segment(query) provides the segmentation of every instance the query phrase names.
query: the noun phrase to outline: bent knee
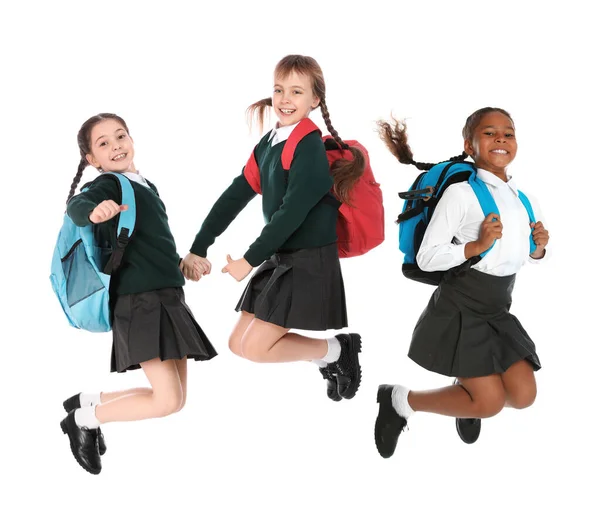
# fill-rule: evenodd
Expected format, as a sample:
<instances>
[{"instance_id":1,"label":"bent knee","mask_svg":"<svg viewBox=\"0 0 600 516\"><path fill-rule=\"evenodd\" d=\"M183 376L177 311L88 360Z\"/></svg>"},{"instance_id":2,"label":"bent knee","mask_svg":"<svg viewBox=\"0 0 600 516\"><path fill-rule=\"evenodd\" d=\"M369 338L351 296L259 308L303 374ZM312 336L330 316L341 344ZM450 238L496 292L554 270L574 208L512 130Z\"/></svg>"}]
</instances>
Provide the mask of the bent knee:
<instances>
[{"instance_id":1,"label":"bent knee","mask_svg":"<svg viewBox=\"0 0 600 516\"><path fill-rule=\"evenodd\" d=\"M481 399L475 401L476 405L477 418L489 418L494 416L501 412L505 404L505 397L503 392L498 392Z\"/></svg>"},{"instance_id":2,"label":"bent knee","mask_svg":"<svg viewBox=\"0 0 600 516\"><path fill-rule=\"evenodd\" d=\"M168 395L160 397L155 400L156 413L157 417L164 417L172 414L179 411L183 406L184 402L183 393L174 391Z\"/></svg>"},{"instance_id":3,"label":"bent knee","mask_svg":"<svg viewBox=\"0 0 600 516\"><path fill-rule=\"evenodd\" d=\"M231 352L238 356L243 356L242 353L241 339L232 335L229 339L228 344L229 348Z\"/></svg>"},{"instance_id":4,"label":"bent knee","mask_svg":"<svg viewBox=\"0 0 600 516\"><path fill-rule=\"evenodd\" d=\"M264 350L254 346L245 346L243 349L243 353L239 355L250 361L259 363L263 363L268 362L268 353Z\"/></svg>"},{"instance_id":5,"label":"bent knee","mask_svg":"<svg viewBox=\"0 0 600 516\"><path fill-rule=\"evenodd\" d=\"M516 409L524 409L530 407L535 401L537 394L537 390L535 386L533 388L523 389L519 390L518 392L511 395L509 400L510 406Z\"/></svg>"}]
</instances>

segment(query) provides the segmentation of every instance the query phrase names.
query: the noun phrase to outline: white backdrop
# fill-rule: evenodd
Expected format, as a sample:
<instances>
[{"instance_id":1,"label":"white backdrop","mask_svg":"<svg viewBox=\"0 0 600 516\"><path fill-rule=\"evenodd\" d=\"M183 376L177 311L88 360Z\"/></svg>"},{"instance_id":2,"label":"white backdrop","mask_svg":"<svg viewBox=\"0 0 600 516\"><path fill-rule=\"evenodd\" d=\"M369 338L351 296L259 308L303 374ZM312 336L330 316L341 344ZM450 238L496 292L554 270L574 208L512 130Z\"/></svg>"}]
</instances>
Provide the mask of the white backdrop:
<instances>
[{"instance_id":1,"label":"white backdrop","mask_svg":"<svg viewBox=\"0 0 600 516\"><path fill-rule=\"evenodd\" d=\"M57 509L63 514L352 515L373 514L528 514L549 511L592 514L599 444L596 431L598 339L597 329L597 228L593 219L598 188L597 28L587 2L309 2L180 2L19 2L4 7L0 28L2 65L0 129L4 224L2 244L3 322L1 391L2 487L1 514L30 514ZM375 175L382 185L387 216L387 241L368 255L343 261L351 329L363 334L363 383L354 401L330 402L317 369L309 364L260 365L240 360L227 350L227 338L236 318L234 306L244 287L220 272L227 253L239 258L263 227L259 201L253 201L209 252L214 274L186 287L187 302L220 353L211 363L189 363L189 401L184 411L166 419L103 425L108 448L99 477L86 474L71 457L67 437L59 430L63 399L79 391L104 391L147 385L142 371L110 375L110 335L93 335L70 328L50 288L49 266L65 200L79 160L75 136L83 120L101 111L117 112L128 122L136 147L136 165L157 187L167 207L180 254L184 255L213 202L242 167L260 134L249 133L243 112L250 103L270 95L274 64L289 52L315 56L325 72L331 120L343 138L360 140L369 150ZM375 135L375 121L391 113L408 119L411 145L418 161L440 161L462 151L461 129L468 114L485 105L504 107L514 116L520 148L511 170L521 188L537 197L543 207L555 254L546 266L523 268L516 285L513 309L536 343L543 367L537 375L539 392L535 406L523 411L507 410L484 423L480 440L470 447L458 440L452 418L417 413L400 439L395 456L387 461L378 457L373 438L378 383L402 383L416 389L447 385L451 380L420 369L406 357L412 329L432 290L401 277L395 218L402 206L396 192L409 188L417 170L399 165ZM96 177L90 167L83 180ZM324 127L318 111L312 118Z\"/></svg>"}]
</instances>

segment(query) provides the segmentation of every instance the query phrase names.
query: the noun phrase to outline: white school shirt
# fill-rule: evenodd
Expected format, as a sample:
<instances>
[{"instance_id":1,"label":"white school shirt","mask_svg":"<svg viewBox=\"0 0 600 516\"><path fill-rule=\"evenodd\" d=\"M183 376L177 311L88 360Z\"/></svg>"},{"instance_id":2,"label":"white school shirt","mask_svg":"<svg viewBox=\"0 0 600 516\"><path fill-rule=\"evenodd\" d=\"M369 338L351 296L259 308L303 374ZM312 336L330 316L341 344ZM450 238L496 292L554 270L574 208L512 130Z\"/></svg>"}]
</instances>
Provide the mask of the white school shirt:
<instances>
[{"instance_id":1,"label":"white school shirt","mask_svg":"<svg viewBox=\"0 0 600 516\"><path fill-rule=\"evenodd\" d=\"M271 132L269 137L269 141L271 141L271 147L272 147L283 141L287 140L292 132L296 127L300 122L290 126L286 126L280 127L276 126Z\"/></svg>"},{"instance_id":2,"label":"white school shirt","mask_svg":"<svg viewBox=\"0 0 600 516\"><path fill-rule=\"evenodd\" d=\"M468 182L462 182L451 185L442 196L427 228L416 259L420 268L425 271L444 271L466 262L464 251L466 244L479 238L480 228L485 217L475 194ZM483 259L473 266L478 271L495 276L507 276L517 273L526 262L537 263L544 261L548 258L548 247L543 258L537 259L530 258L530 233L529 218L526 210L518 196L518 191L514 179L509 176L508 182L503 181L493 174L483 169L477 169L477 175L487 186L497 206L503 227L502 236ZM528 196L537 221L545 221L535 199Z\"/></svg>"},{"instance_id":3,"label":"white school shirt","mask_svg":"<svg viewBox=\"0 0 600 516\"><path fill-rule=\"evenodd\" d=\"M136 182L148 188L150 188L150 187L145 178L138 173L126 172L122 174L131 180Z\"/></svg>"}]
</instances>

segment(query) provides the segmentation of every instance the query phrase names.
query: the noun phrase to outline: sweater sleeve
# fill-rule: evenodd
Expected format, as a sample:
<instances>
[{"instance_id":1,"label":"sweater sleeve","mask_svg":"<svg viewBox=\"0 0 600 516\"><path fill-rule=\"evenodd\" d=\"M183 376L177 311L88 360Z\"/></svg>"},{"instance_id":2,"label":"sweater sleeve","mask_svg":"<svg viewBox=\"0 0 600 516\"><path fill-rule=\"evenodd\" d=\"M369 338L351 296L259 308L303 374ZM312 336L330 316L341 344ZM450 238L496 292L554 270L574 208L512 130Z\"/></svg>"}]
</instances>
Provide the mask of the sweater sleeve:
<instances>
[{"instance_id":1,"label":"sweater sleeve","mask_svg":"<svg viewBox=\"0 0 600 516\"><path fill-rule=\"evenodd\" d=\"M329 191L333 184L328 161L322 139L317 131L308 135L300 141L296 149L289 173L288 185L280 207L273 215L262 231L260 235L251 245L244 256L251 265L256 266L269 257L298 229L310 211Z\"/></svg>"},{"instance_id":2,"label":"sweater sleeve","mask_svg":"<svg viewBox=\"0 0 600 516\"><path fill-rule=\"evenodd\" d=\"M118 204L122 201L119 189L115 181L109 178L101 179L99 178L90 185L87 191L81 193L71 198L67 206L67 213L76 225L82 227L90 224L89 215L97 205L106 200L112 200Z\"/></svg>"},{"instance_id":3,"label":"sweater sleeve","mask_svg":"<svg viewBox=\"0 0 600 516\"><path fill-rule=\"evenodd\" d=\"M230 186L226 189L213 206L203 223L190 249L190 252L202 257L206 257L208 248L213 244L217 237L222 234L236 217L255 196L256 194L249 185L242 171L242 173L234 179Z\"/></svg>"}]
</instances>

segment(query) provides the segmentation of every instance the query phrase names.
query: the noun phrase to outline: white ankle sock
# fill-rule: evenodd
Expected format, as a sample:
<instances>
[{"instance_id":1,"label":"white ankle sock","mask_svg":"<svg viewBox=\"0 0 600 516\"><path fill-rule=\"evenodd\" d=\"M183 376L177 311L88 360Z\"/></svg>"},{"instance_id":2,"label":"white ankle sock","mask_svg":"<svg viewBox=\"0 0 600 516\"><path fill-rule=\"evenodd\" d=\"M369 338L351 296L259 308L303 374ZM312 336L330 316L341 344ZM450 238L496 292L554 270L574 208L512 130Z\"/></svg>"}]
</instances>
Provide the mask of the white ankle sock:
<instances>
[{"instance_id":1,"label":"white ankle sock","mask_svg":"<svg viewBox=\"0 0 600 516\"><path fill-rule=\"evenodd\" d=\"M327 362L321 359L315 359L310 361L316 365L320 368L323 368L327 366Z\"/></svg>"},{"instance_id":2,"label":"white ankle sock","mask_svg":"<svg viewBox=\"0 0 600 516\"><path fill-rule=\"evenodd\" d=\"M321 360L327 364L335 362L339 359L341 352L341 345L338 339L333 337L326 340L328 345L328 350L325 356Z\"/></svg>"},{"instance_id":3,"label":"white ankle sock","mask_svg":"<svg viewBox=\"0 0 600 516\"><path fill-rule=\"evenodd\" d=\"M86 427L89 429L97 429L100 425L100 421L96 418L95 413L95 406L87 406L75 410L74 416L76 425L81 428Z\"/></svg>"},{"instance_id":4,"label":"white ankle sock","mask_svg":"<svg viewBox=\"0 0 600 516\"><path fill-rule=\"evenodd\" d=\"M414 410L409 406L408 399L409 389L403 386L399 385L395 385L392 391L392 404L397 413L401 416L407 419L414 414Z\"/></svg>"},{"instance_id":5,"label":"white ankle sock","mask_svg":"<svg viewBox=\"0 0 600 516\"><path fill-rule=\"evenodd\" d=\"M79 396L80 404L81 407L93 406L97 405L101 403L101 397L100 393L85 393L81 392Z\"/></svg>"}]
</instances>

